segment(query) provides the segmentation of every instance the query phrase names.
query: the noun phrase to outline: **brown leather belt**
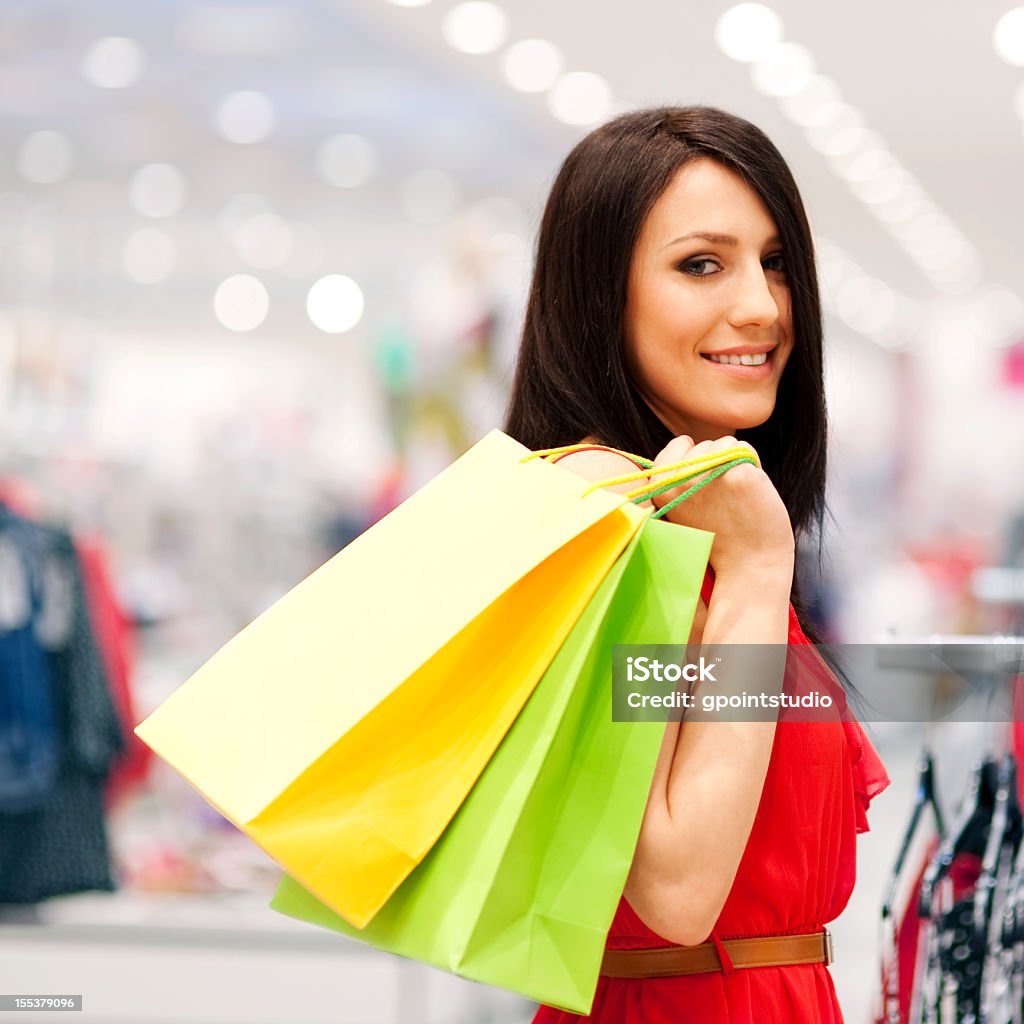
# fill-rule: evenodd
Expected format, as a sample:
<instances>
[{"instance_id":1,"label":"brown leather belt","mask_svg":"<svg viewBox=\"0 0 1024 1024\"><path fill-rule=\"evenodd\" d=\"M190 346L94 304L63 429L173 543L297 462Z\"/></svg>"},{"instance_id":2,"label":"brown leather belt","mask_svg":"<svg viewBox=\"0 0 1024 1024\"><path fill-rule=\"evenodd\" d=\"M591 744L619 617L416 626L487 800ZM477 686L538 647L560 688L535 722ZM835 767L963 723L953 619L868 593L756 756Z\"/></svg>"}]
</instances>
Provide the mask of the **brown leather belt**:
<instances>
[{"instance_id":1,"label":"brown leather belt","mask_svg":"<svg viewBox=\"0 0 1024 1024\"><path fill-rule=\"evenodd\" d=\"M723 967L716 946L712 941L697 945L625 950L609 949L605 951L600 972L602 976L617 978L658 978L721 971ZM821 963L828 965L834 961L831 936L827 928L817 933L721 940L734 968L766 967Z\"/></svg>"}]
</instances>

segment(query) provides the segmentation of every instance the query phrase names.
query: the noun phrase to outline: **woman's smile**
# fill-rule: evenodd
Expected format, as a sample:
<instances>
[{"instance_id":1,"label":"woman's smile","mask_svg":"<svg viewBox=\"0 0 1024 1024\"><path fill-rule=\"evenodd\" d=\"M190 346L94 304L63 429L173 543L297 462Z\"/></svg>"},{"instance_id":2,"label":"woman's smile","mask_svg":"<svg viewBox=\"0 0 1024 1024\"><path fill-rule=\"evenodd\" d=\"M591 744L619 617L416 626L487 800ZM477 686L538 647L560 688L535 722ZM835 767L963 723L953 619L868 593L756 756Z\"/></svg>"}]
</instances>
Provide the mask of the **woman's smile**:
<instances>
[{"instance_id":1,"label":"woman's smile","mask_svg":"<svg viewBox=\"0 0 1024 1024\"><path fill-rule=\"evenodd\" d=\"M701 352L700 356L718 371L725 372L737 380L759 381L769 378L773 371L772 357L775 347L767 348L763 346L746 346L713 352Z\"/></svg>"}]
</instances>

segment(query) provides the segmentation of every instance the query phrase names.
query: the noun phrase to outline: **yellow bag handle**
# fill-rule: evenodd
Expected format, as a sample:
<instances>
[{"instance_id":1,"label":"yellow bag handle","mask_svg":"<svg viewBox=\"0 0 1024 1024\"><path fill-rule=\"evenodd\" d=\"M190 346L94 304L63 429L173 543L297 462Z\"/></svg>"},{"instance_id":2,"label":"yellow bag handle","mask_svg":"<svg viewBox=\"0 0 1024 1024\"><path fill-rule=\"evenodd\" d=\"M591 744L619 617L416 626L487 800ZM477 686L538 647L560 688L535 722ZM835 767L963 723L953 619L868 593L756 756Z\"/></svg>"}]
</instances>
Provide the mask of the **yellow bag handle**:
<instances>
[{"instance_id":1,"label":"yellow bag handle","mask_svg":"<svg viewBox=\"0 0 1024 1024\"><path fill-rule=\"evenodd\" d=\"M661 518L677 505L735 466L745 463L759 466L759 461L750 449L739 446L657 467L651 460L609 447L583 443L536 451L523 458L522 463L534 458L550 459L554 457L585 450L606 450L621 455L646 467L636 472L592 483L583 493L583 497L602 487L643 480L645 484L625 494L635 503L639 503L675 487L689 479L707 474L703 479L654 513L652 518ZM653 481L651 476L663 476L672 473L668 480Z\"/></svg>"}]
</instances>

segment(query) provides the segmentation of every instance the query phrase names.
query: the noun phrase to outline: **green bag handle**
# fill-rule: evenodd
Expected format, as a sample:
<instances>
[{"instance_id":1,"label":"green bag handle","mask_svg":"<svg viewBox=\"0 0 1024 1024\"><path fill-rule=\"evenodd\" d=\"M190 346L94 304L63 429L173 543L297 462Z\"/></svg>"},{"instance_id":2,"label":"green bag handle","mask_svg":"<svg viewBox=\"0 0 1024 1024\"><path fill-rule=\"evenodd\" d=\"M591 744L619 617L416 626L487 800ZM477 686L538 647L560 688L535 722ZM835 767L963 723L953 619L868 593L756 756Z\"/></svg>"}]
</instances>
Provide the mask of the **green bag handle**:
<instances>
[{"instance_id":1,"label":"green bag handle","mask_svg":"<svg viewBox=\"0 0 1024 1024\"><path fill-rule=\"evenodd\" d=\"M652 518L661 518L682 502L734 467L746 463L758 466L760 462L748 448L735 447L655 468L653 461L617 449L589 444L578 444L539 450L520 460L524 462L534 458L550 459L583 450L607 450L620 455L644 467L639 471L595 482L584 491L583 497L598 489L617 484L644 481L643 485L628 492L626 496L638 504L697 477L703 477L680 495L653 513ZM653 481L652 476L662 476L667 473L673 474L668 481Z\"/></svg>"}]
</instances>

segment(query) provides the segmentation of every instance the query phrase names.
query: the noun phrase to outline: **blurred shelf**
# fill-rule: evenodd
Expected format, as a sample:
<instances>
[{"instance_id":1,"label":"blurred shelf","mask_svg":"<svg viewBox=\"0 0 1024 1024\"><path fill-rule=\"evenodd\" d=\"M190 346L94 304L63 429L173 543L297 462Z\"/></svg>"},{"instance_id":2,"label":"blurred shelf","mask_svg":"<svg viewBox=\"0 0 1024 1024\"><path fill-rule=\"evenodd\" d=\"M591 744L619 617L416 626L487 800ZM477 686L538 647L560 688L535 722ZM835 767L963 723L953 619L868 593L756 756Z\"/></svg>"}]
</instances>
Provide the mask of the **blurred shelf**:
<instances>
[{"instance_id":1,"label":"blurred shelf","mask_svg":"<svg viewBox=\"0 0 1024 1024\"><path fill-rule=\"evenodd\" d=\"M112 895L85 895L50 901L39 908L39 921L21 924L0 922L0 976L18 979L14 991L39 994L73 992L83 994L82 1024L91 1020L105 1024L406 1024L525 1024L532 1016L533 1005L517 996L470 982L416 962L380 952L346 938L279 915L267 907L265 897L231 894L163 895L120 892ZM34 1024L45 1024L52 1014L43 1013L33 1018Z\"/></svg>"},{"instance_id":2,"label":"blurred shelf","mask_svg":"<svg viewBox=\"0 0 1024 1024\"><path fill-rule=\"evenodd\" d=\"M110 895L87 894L48 901L39 907L39 922L8 924L0 916L0 940L14 938L24 942L44 942L87 941L93 943L134 944L245 949L278 949L335 952L342 950L348 955L380 955L366 946L341 935L311 926L268 909L266 898L234 894L145 894L121 892Z\"/></svg>"}]
</instances>

